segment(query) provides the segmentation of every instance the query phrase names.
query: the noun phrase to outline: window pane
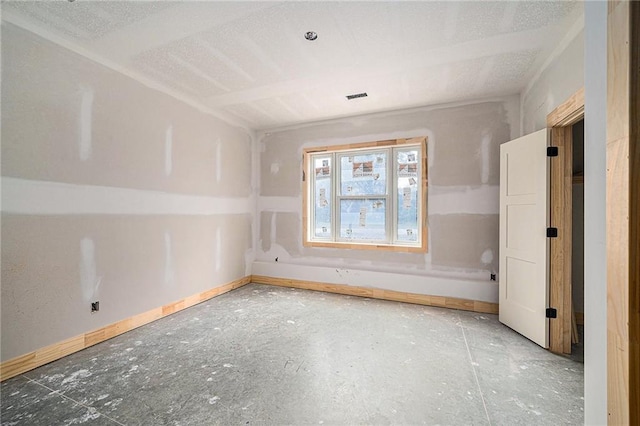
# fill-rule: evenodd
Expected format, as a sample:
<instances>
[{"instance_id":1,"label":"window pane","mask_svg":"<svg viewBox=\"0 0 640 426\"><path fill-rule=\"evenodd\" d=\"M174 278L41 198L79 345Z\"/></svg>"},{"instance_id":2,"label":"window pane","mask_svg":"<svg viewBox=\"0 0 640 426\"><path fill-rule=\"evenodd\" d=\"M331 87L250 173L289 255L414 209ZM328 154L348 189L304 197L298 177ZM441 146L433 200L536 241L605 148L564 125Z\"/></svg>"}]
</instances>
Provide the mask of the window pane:
<instances>
[{"instance_id":1,"label":"window pane","mask_svg":"<svg viewBox=\"0 0 640 426\"><path fill-rule=\"evenodd\" d=\"M386 170L387 154L384 152L377 153L365 153L354 155L350 155L340 156L341 171L340 190L342 195L386 195Z\"/></svg>"},{"instance_id":2,"label":"window pane","mask_svg":"<svg viewBox=\"0 0 640 426\"><path fill-rule=\"evenodd\" d=\"M331 238L331 208L332 196L331 189L332 187L331 182L332 166L330 157L314 157L314 174L315 178L314 204L314 236L322 238Z\"/></svg>"},{"instance_id":3,"label":"window pane","mask_svg":"<svg viewBox=\"0 0 640 426\"><path fill-rule=\"evenodd\" d=\"M397 240L401 242L418 242L418 209L417 198L421 180L418 174L418 159L420 158L418 150L396 151L397 169L397 192L398 196L397 203Z\"/></svg>"},{"instance_id":4,"label":"window pane","mask_svg":"<svg viewBox=\"0 0 640 426\"><path fill-rule=\"evenodd\" d=\"M385 240L385 217L386 207L384 198L374 198L370 199L340 200L340 237L346 239L357 241L367 241L371 240L380 241Z\"/></svg>"}]
</instances>

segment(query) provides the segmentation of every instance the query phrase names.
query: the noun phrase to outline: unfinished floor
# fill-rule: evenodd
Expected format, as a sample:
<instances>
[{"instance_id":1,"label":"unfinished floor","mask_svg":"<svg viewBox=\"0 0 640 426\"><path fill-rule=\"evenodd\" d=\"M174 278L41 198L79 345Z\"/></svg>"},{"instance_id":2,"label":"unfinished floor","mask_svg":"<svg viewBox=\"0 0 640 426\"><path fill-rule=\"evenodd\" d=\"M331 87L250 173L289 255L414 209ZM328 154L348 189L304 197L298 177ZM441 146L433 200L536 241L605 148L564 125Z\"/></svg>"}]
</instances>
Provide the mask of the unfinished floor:
<instances>
[{"instance_id":1,"label":"unfinished floor","mask_svg":"<svg viewBox=\"0 0 640 426\"><path fill-rule=\"evenodd\" d=\"M1 383L1 417L3 425L54 425L87 424L110 425L302 424L481 424L506 425L525 424L583 424L583 364L548 352L499 323L496 316L316 292L251 284L14 378Z\"/></svg>"}]
</instances>

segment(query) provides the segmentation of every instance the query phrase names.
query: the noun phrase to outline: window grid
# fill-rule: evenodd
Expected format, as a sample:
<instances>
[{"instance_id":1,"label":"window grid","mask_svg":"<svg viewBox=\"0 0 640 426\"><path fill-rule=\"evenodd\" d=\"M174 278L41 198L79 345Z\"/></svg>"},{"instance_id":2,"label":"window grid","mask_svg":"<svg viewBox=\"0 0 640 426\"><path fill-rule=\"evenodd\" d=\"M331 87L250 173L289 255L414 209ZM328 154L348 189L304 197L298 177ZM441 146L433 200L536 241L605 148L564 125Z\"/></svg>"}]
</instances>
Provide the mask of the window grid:
<instances>
[{"instance_id":1,"label":"window grid","mask_svg":"<svg viewBox=\"0 0 640 426\"><path fill-rule=\"evenodd\" d=\"M423 179L423 173L426 172L423 168L423 162L418 160L423 156L421 150L425 147L415 146L409 146L407 147L400 147L394 148L394 164L393 168L394 178L394 189L398 191L394 193L394 200L397 204L397 208L393 212L394 215L393 220L393 240L394 244L406 244L406 242L400 240L398 236L400 231L399 226L399 213L401 209L399 199L400 195L398 185L400 177L400 163L398 160L398 153L408 153L412 151L416 151L417 161L416 167L417 173L417 180L415 184L416 188L416 199L417 227L416 244L421 244L421 219L423 215L424 204L422 187L423 183L427 179ZM424 223L422 226L426 226Z\"/></svg>"},{"instance_id":2,"label":"window grid","mask_svg":"<svg viewBox=\"0 0 640 426\"><path fill-rule=\"evenodd\" d=\"M391 191L389 176L389 165L390 149L369 149L365 150L355 151L334 152L333 154L336 158L335 164L337 168L336 173L336 177L333 181L334 185L341 188L336 189L335 196L336 201L333 206L334 212L334 220L333 224L335 239L338 242L355 242L350 238L346 238L341 236L342 225L340 212L341 202L351 200L355 201L359 200L364 201L383 198L385 201L385 238L382 240L371 239L367 240L360 239L356 242L365 244L376 243L386 244L390 241L389 236L390 212L393 206L390 200L392 197L390 193ZM360 195L346 195L342 194L342 182L343 170L342 165L343 163L342 158L361 156L368 153L373 154L384 154L388 160L385 163L385 190L384 194L377 194L371 193Z\"/></svg>"}]
</instances>

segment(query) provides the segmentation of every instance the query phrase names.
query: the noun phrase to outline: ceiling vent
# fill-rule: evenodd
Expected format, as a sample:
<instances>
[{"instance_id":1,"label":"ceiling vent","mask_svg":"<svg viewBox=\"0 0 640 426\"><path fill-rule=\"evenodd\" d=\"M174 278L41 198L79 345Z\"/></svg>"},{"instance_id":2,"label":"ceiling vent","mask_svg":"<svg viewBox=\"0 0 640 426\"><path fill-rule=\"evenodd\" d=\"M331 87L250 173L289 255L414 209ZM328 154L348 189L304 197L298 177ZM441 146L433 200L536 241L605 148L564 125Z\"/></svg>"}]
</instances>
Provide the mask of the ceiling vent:
<instances>
[{"instance_id":1,"label":"ceiling vent","mask_svg":"<svg viewBox=\"0 0 640 426\"><path fill-rule=\"evenodd\" d=\"M353 100L354 99L366 97L368 96L366 92L362 92L362 93L348 95L345 97L349 100Z\"/></svg>"}]
</instances>

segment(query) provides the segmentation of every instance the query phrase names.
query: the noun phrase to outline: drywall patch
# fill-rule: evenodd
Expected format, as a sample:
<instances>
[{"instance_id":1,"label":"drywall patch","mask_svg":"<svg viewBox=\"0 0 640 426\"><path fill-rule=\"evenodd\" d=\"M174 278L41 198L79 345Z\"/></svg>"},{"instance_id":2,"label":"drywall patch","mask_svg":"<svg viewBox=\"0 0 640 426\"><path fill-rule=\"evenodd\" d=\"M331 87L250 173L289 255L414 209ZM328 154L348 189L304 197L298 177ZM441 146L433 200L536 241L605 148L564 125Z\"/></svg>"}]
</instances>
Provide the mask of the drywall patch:
<instances>
[{"instance_id":1,"label":"drywall patch","mask_svg":"<svg viewBox=\"0 0 640 426\"><path fill-rule=\"evenodd\" d=\"M275 234L275 242L282 247L291 255L299 255L301 248L301 237L300 232L301 228L300 217L298 213L288 213L281 212L274 214L274 220L271 222L275 224L272 229L272 234Z\"/></svg>"},{"instance_id":2,"label":"drywall patch","mask_svg":"<svg viewBox=\"0 0 640 426\"><path fill-rule=\"evenodd\" d=\"M450 267L470 269L481 269L493 271L498 271L497 259L493 257L490 262L483 262L489 258L485 252L490 249L492 253L498 253L499 233L499 215L463 214L453 214L449 215L433 215L429 217L432 249L432 265Z\"/></svg>"},{"instance_id":3,"label":"drywall patch","mask_svg":"<svg viewBox=\"0 0 640 426\"><path fill-rule=\"evenodd\" d=\"M269 229L270 229L270 241L272 242L276 242L277 222L276 223L277 217L277 213L274 213L271 218L271 221Z\"/></svg>"},{"instance_id":4,"label":"drywall patch","mask_svg":"<svg viewBox=\"0 0 640 426\"><path fill-rule=\"evenodd\" d=\"M435 161L435 153L436 139L431 130L427 130L424 134L426 135L427 139L427 163L428 167L427 168L428 176L429 178L431 168Z\"/></svg>"},{"instance_id":5,"label":"drywall patch","mask_svg":"<svg viewBox=\"0 0 640 426\"><path fill-rule=\"evenodd\" d=\"M491 154L490 150L492 138L492 134L488 131L484 131L482 136L480 156L481 160L481 183L486 185L489 181L489 177L491 165L490 162L491 158L490 154Z\"/></svg>"},{"instance_id":6,"label":"drywall patch","mask_svg":"<svg viewBox=\"0 0 640 426\"><path fill-rule=\"evenodd\" d=\"M81 88L81 98L79 128L79 156L82 161L86 161L91 157L92 149L92 129L94 93L94 90L90 88Z\"/></svg>"},{"instance_id":7,"label":"drywall patch","mask_svg":"<svg viewBox=\"0 0 640 426\"><path fill-rule=\"evenodd\" d=\"M267 252L271 249L272 239L271 235L272 221L275 215L275 212L268 212L262 211L260 217L260 231L261 247L263 252Z\"/></svg>"},{"instance_id":8,"label":"drywall patch","mask_svg":"<svg viewBox=\"0 0 640 426\"><path fill-rule=\"evenodd\" d=\"M301 149L302 139L292 143L291 141L284 139L275 139L267 138L266 150L262 154L260 160L260 195L265 196L297 196L301 191L301 161L302 163Z\"/></svg>"},{"instance_id":9,"label":"drywall patch","mask_svg":"<svg viewBox=\"0 0 640 426\"><path fill-rule=\"evenodd\" d=\"M484 251L481 257L481 262L486 265L490 265L493 261L494 256L493 255L493 250L489 249L488 249Z\"/></svg>"},{"instance_id":10,"label":"drywall patch","mask_svg":"<svg viewBox=\"0 0 640 426\"><path fill-rule=\"evenodd\" d=\"M94 299L97 295L101 282L102 277L97 277L96 269L95 250L95 245L93 239L85 237L80 242L81 261L80 268L80 275L83 299L86 303Z\"/></svg>"},{"instance_id":11,"label":"drywall patch","mask_svg":"<svg viewBox=\"0 0 640 426\"><path fill-rule=\"evenodd\" d=\"M172 153L173 137L173 125L169 125L165 132L165 163L164 167L165 171L165 175L167 176L171 175L172 171L172 159L173 151Z\"/></svg>"}]
</instances>

